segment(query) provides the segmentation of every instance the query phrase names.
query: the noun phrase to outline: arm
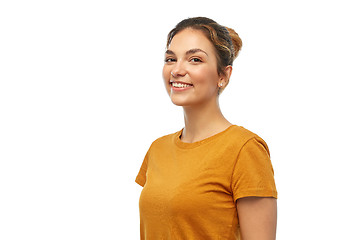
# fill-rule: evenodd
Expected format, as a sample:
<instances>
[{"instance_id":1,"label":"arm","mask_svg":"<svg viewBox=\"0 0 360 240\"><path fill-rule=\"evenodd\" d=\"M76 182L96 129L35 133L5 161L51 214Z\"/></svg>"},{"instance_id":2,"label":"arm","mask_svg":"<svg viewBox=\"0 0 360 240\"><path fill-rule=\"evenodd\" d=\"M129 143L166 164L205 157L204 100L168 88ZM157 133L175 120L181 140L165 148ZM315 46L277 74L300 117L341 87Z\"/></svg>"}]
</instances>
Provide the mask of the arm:
<instances>
[{"instance_id":1,"label":"arm","mask_svg":"<svg viewBox=\"0 0 360 240\"><path fill-rule=\"evenodd\" d=\"M237 208L240 227L241 236L243 240L275 240L276 238L277 209L277 201L275 198L267 197L245 197L237 200Z\"/></svg>"}]
</instances>

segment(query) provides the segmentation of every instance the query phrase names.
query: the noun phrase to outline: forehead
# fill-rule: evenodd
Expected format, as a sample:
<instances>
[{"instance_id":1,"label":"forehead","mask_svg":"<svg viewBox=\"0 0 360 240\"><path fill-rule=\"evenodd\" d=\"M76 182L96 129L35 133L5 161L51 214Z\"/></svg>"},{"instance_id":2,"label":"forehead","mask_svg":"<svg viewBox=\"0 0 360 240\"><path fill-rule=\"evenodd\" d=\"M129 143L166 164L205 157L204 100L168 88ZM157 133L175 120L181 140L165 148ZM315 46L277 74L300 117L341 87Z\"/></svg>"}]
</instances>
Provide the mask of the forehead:
<instances>
[{"instance_id":1,"label":"forehead","mask_svg":"<svg viewBox=\"0 0 360 240\"><path fill-rule=\"evenodd\" d=\"M177 33L173 38L170 44L169 45L168 49L179 53L188 51L190 49L201 49L205 51L209 54L214 54L215 49L214 48L213 44L209 41L205 34L200 30L193 29L189 28L187 28Z\"/></svg>"}]
</instances>

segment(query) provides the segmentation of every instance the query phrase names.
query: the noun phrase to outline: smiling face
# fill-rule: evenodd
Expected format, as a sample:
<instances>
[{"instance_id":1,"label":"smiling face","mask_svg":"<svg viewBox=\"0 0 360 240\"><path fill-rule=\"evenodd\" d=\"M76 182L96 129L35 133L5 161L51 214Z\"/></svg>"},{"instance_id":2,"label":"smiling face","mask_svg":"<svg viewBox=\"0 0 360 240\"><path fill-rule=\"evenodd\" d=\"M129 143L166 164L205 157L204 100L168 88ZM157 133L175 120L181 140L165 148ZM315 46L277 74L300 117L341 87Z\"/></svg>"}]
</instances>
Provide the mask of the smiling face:
<instances>
[{"instance_id":1,"label":"smiling face","mask_svg":"<svg viewBox=\"0 0 360 240\"><path fill-rule=\"evenodd\" d=\"M217 62L215 48L202 31L189 28L187 28L176 34L172 40L165 54L165 63L163 69L163 77L166 89L173 103L179 106L192 106L204 104L217 99L218 95L218 85L222 79L217 70Z\"/></svg>"}]
</instances>

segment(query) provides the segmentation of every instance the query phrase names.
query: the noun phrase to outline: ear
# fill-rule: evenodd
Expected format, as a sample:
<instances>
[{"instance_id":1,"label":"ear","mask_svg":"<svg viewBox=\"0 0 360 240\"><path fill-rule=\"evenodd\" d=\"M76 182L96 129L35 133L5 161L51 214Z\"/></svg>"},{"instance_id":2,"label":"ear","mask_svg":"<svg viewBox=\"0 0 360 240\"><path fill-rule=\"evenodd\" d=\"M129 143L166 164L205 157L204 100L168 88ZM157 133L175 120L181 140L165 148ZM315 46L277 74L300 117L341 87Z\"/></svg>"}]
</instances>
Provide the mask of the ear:
<instances>
[{"instance_id":1,"label":"ear","mask_svg":"<svg viewBox=\"0 0 360 240\"><path fill-rule=\"evenodd\" d=\"M222 87L224 88L228 85L232 72L232 67L233 66L229 65L225 67L224 72L224 73L220 75L219 84L222 83Z\"/></svg>"}]
</instances>

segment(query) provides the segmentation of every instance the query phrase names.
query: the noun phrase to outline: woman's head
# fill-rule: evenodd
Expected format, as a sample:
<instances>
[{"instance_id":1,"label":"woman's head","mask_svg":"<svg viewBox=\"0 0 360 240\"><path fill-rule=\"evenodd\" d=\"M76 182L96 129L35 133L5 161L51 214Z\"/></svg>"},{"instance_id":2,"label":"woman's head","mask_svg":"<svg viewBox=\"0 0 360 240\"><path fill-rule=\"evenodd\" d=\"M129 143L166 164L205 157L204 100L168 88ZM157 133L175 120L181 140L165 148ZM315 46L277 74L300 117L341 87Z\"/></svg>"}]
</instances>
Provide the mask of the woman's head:
<instances>
[{"instance_id":1,"label":"woman's head","mask_svg":"<svg viewBox=\"0 0 360 240\"><path fill-rule=\"evenodd\" d=\"M197 18L192 18L181 21L168 35L167 48L165 55L165 63L163 71L163 75L168 93L173 103L177 105L186 106L207 103L210 101L216 101L220 92L227 86L232 70L232 65L241 47L241 41L238 35L231 29L221 26L214 21L207 18L199 17Z\"/></svg>"},{"instance_id":2,"label":"woman's head","mask_svg":"<svg viewBox=\"0 0 360 240\"><path fill-rule=\"evenodd\" d=\"M202 17L197 17L193 18L189 18L182 21L177 24L176 27L169 32L167 40L167 48L170 44L175 35L184 29L189 28L202 31L205 34L209 41L211 41L216 50L217 58L217 66L219 74L223 74L224 68L229 65L232 66L233 62L237 56L242 46L242 42L239 36L233 29L225 27L219 24L213 20L208 18Z\"/></svg>"}]
</instances>

